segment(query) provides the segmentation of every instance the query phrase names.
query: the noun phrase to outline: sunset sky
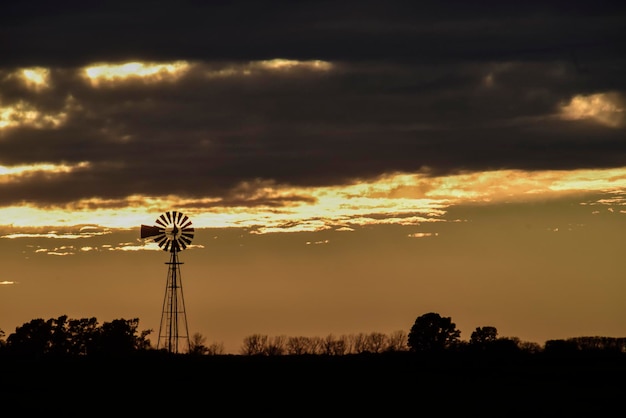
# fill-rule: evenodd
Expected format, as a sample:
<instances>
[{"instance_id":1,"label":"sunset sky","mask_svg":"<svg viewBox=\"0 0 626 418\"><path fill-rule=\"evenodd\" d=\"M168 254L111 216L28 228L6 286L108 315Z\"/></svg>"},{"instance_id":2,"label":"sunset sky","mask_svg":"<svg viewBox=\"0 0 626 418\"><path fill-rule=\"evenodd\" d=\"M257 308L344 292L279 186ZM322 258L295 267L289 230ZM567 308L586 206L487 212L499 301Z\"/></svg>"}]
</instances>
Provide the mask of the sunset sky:
<instances>
[{"instance_id":1,"label":"sunset sky","mask_svg":"<svg viewBox=\"0 0 626 418\"><path fill-rule=\"evenodd\" d=\"M499 335L542 344L547 340L583 336L626 337L626 43L626 5L617 2L303 1L166 2L162 1L54 2L40 0L3 5L0 17L0 326L7 336L32 319L96 317L101 322L139 317L139 329L153 329L150 339L156 345L170 254L140 235L140 225L152 225L163 212L178 210L191 218L195 232L193 244L179 254L189 330L237 354L244 338L253 334L320 337L377 332L408 331L418 316L431 311L452 319L466 341L477 326L496 326Z\"/></svg>"}]
</instances>

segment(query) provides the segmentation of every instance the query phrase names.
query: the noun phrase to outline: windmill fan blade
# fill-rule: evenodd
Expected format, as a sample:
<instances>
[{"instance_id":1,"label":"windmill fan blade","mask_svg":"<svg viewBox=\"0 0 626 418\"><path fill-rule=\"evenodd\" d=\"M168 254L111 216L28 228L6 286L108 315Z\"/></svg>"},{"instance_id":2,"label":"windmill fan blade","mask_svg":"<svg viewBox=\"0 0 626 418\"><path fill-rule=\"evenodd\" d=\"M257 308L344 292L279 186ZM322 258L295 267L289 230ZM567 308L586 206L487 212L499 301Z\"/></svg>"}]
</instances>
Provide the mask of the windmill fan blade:
<instances>
[{"instance_id":1,"label":"windmill fan blade","mask_svg":"<svg viewBox=\"0 0 626 418\"><path fill-rule=\"evenodd\" d=\"M164 215L163 214L158 218L154 221L160 225L165 228L167 224L167 222Z\"/></svg>"},{"instance_id":2,"label":"windmill fan blade","mask_svg":"<svg viewBox=\"0 0 626 418\"><path fill-rule=\"evenodd\" d=\"M162 229L158 227L155 226L141 225L141 238L145 238L152 237L158 235L162 233Z\"/></svg>"}]
</instances>

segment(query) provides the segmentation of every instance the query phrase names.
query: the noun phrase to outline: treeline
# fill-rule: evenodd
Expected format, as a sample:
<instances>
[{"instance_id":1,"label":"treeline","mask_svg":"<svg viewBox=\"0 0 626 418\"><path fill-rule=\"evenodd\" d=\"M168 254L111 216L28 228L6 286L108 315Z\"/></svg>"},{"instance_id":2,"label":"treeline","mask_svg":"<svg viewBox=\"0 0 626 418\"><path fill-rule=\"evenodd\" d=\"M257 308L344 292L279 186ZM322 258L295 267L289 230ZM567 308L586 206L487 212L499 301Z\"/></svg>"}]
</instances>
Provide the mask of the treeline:
<instances>
[{"instance_id":1,"label":"treeline","mask_svg":"<svg viewBox=\"0 0 626 418\"><path fill-rule=\"evenodd\" d=\"M36 319L22 325L9 335L0 334L0 394L10 411L25 416L119 415L120 411L136 416L196 414L203 409L232 411L238 415L292 416L302 410L305 415L379 415L383 416L439 414L455 416L501 416L511 411L514 415L601 416L613 414L623 406L626 340L622 338L584 337L548 341L543 345L498 336L496 327L484 326L475 329L468 340L460 340L460 332L450 319L434 313L428 313L417 318L410 330L386 334L377 332L325 337L273 337L257 334L244 338L239 354L223 354L223 344L204 345L204 336L195 333L190 339L190 350L176 355L154 347L147 338L152 331L138 329L138 319L120 319L99 324L95 318L70 319L65 316L46 320Z\"/></svg>"},{"instance_id":2,"label":"treeline","mask_svg":"<svg viewBox=\"0 0 626 418\"><path fill-rule=\"evenodd\" d=\"M535 354L539 353L556 354L591 353L626 353L626 338L591 336L546 341L544 345L523 341L515 337L500 337L496 328L492 326L477 327L472 333L468 341L460 339L460 332L450 317L443 317L437 313L431 312L418 316L408 333L402 330L388 334L377 332L343 335L337 336L330 334L325 337L251 335L244 338L239 354L245 356L313 355L340 356L355 354L377 354L395 352L450 353L464 353L498 355L508 355L518 353ZM96 318L70 319L65 315L47 320L35 319L19 327L5 339L5 333L0 329L0 354L35 356L92 356L125 355L157 350L148 339L153 330L139 330L139 319L119 319L99 324ZM206 338L197 332L189 338L189 349L183 354L194 355L225 355L223 343L206 344Z\"/></svg>"},{"instance_id":3,"label":"treeline","mask_svg":"<svg viewBox=\"0 0 626 418\"><path fill-rule=\"evenodd\" d=\"M241 350L241 355L298 355L302 354L325 355L338 355L371 353L375 354L392 352L451 353L487 354L502 355L519 353L534 354L542 353L555 354L590 353L626 353L626 338L591 336L547 341L544 345L538 343L523 341L516 337L500 337L496 327L490 326L477 327L472 333L469 341L461 340L461 332L450 317L443 317L437 313L431 312L418 317L408 333L400 330L390 334L376 332L345 335L337 337L331 334L325 337L288 337L284 336L270 337L266 335L255 334L245 338Z\"/></svg>"},{"instance_id":4,"label":"treeline","mask_svg":"<svg viewBox=\"0 0 626 418\"><path fill-rule=\"evenodd\" d=\"M150 342L146 337L152 332L148 330L138 332L139 319L117 319L100 325L96 318L69 319L66 314L59 317L46 320L40 319L34 319L18 328L4 340L4 332L0 332L0 353L29 356L70 356L125 355L150 349Z\"/></svg>"}]
</instances>

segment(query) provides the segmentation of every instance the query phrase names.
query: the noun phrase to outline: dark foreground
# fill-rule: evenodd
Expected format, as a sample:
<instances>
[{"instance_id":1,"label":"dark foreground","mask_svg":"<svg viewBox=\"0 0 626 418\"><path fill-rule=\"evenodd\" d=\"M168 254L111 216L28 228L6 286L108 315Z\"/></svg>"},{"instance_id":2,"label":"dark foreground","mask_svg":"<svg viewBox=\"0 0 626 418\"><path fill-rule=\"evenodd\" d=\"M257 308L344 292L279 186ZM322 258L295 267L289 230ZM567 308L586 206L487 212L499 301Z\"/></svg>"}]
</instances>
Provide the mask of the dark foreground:
<instances>
[{"instance_id":1,"label":"dark foreground","mask_svg":"<svg viewBox=\"0 0 626 418\"><path fill-rule=\"evenodd\" d=\"M326 417L371 415L384 417L401 416L547 416L605 416L623 410L626 386L626 359L625 355L548 357L539 355L498 358L458 356L421 356L409 353L342 356L286 356L264 357L234 356L166 356L160 353L121 358L30 359L0 356L0 413L4 416L70 416L93 417L116 415L127 417L199 415L204 416L284 416L295 417L322 416Z\"/></svg>"}]
</instances>

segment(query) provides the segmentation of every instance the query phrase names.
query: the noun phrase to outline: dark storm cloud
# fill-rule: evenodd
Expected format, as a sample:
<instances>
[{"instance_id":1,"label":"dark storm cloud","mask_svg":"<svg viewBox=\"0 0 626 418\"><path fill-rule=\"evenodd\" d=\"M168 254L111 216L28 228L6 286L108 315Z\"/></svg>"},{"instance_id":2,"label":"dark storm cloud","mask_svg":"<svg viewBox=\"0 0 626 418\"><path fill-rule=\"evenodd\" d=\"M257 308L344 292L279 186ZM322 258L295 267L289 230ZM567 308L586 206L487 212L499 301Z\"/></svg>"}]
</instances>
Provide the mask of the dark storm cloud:
<instances>
[{"instance_id":1,"label":"dark storm cloud","mask_svg":"<svg viewBox=\"0 0 626 418\"><path fill-rule=\"evenodd\" d=\"M32 200L58 204L96 195L117 200L132 194L216 196L241 203L241 193L269 183L308 186L344 184L393 172L426 171L434 175L466 171L516 168L533 170L614 167L626 165L625 125L609 126L586 120L562 120L558 111L575 96L611 92L623 100L626 48L619 41L624 32L625 7L612 3L528 2L513 6L511 2L303 2L107 2L107 7L94 2L76 2L64 8L53 2L15 2L0 14L0 108L27 102L42 112L68 118L58 128L44 124L0 129L0 165L90 162L89 166L59 177L39 174L0 185L0 205ZM155 83L136 79L93 86L79 74L81 66L104 62L122 63L133 58L156 61L189 60L194 66L179 79ZM9 75L18 67L42 66L51 69L51 88L33 91ZM248 65L253 61L274 58L330 61L334 66L326 72L305 65L279 71Z\"/></svg>"},{"instance_id":2,"label":"dark storm cloud","mask_svg":"<svg viewBox=\"0 0 626 418\"><path fill-rule=\"evenodd\" d=\"M622 33L625 6L613 1L539 1L517 2L487 1L263 1L166 1L52 2L41 0L4 5L0 21L4 41L0 49L5 65L80 65L98 60L157 59L239 60L266 59L279 56L297 59L360 60L417 60L438 58L447 61L459 59L511 59L522 54L548 55L563 54L574 48L623 49L616 37Z\"/></svg>"}]
</instances>

